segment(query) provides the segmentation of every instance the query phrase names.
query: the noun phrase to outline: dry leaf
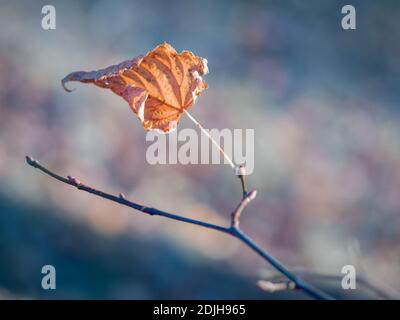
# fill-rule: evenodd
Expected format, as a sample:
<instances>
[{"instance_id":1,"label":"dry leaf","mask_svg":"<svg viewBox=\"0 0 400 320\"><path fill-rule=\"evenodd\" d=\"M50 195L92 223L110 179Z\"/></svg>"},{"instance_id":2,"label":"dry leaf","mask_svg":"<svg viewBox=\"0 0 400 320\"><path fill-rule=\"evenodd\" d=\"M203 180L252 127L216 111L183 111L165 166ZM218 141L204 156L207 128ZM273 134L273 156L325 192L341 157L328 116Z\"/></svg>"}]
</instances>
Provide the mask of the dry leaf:
<instances>
[{"instance_id":1,"label":"dry leaf","mask_svg":"<svg viewBox=\"0 0 400 320\"><path fill-rule=\"evenodd\" d=\"M197 56L189 51L183 51L179 55L171 45L164 43L146 54L110 67L96 71L86 72L81 71L69 73L62 81L65 90L71 91L64 86L68 81L78 81L86 83L93 83L100 87L110 89L125 99L133 111L139 118L145 130L155 130L167 133L175 128L183 111L193 105L197 97L208 86L200 77L208 72L207 60Z\"/></svg>"}]
</instances>

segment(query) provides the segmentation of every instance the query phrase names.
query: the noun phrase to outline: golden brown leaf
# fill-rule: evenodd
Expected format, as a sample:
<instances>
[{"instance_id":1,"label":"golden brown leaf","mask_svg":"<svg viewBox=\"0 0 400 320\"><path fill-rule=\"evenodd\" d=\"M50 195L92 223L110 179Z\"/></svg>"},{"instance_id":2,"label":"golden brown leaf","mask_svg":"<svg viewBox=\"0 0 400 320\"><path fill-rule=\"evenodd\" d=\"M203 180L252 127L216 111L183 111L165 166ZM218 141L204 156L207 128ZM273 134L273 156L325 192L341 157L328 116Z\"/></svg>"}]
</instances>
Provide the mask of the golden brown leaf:
<instances>
[{"instance_id":1,"label":"golden brown leaf","mask_svg":"<svg viewBox=\"0 0 400 320\"><path fill-rule=\"evenodd\" d=\"M72 81L77 81L85 83L93 83L100 87L110 89L125 99L133 111L139 118L145 130L155 130L167 133L175 128L183 111L193 105L197 97L208 86L200 77L208 72L207 60L197 56L186 50L178 54L170 44L163 43L146 54L110 67L96 71L86 72L81 71L69 73L62 81L65 90L72 91L65 87L65 83Z\"/></svg>"}]
</instances>

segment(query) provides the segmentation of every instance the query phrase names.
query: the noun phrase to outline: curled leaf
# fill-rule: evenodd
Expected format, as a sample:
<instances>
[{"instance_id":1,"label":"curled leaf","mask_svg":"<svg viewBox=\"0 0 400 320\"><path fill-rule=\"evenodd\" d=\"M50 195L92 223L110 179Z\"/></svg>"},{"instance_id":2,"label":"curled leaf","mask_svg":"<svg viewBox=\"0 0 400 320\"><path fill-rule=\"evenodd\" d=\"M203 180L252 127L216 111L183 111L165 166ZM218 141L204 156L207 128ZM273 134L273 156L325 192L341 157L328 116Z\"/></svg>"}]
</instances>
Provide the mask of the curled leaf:
<instances>
[{"instance_id":1,"label":"curled leaf","mask_svg":"<svg viewBox=\"0 0 400 320\"><path fill-rule=\"evenodd\" d=\"M178 54L170 44L163 43L143 56L139 56L133 59L100 70L88 72L80 71L71 73L62 80L62 84L65 90L72 91L64 85L70 81L77 81L85 83L93 83L99 87L111 89L115 93L125 99L134 113L138 116L145 130L154 130L167 133L175 128L183 112L194 104L198 95L208 86L200 77L208 72L207 60L197 56L186 50Z\"/></svg>"}]
</instances>

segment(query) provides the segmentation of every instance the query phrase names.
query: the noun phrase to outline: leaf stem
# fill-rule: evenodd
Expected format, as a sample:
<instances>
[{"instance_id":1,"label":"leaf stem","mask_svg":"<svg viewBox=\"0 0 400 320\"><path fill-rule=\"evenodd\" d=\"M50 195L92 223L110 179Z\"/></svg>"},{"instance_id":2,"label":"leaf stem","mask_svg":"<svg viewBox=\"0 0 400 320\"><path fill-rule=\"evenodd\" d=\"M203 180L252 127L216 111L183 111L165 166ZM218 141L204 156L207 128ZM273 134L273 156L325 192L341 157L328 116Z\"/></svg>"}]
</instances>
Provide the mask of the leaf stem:
<instances>
[{"instance_id":1,"label":"leaf stem","mask_svg":"<svg viewBox=\"0 0 400 320\"><path fill-rule=\"evenodd\" d=\"M237 167L232 160L226 153L223 149L215 140L210 134L191 114L185 109L184 108L184 112L194 124L200 128L200 129L208 138L217 148L227 161L232 168L232 169L236 170Z\"/></svg>"}]
</instances>

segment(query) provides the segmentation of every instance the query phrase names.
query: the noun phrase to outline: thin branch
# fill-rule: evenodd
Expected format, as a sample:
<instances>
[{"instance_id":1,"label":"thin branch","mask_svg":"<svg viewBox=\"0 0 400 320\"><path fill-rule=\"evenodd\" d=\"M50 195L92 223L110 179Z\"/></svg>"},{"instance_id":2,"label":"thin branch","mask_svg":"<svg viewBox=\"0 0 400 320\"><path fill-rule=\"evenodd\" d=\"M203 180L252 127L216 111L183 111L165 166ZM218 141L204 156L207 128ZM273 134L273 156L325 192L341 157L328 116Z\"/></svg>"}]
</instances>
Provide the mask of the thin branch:
<instances>
[{"instance_id":1,"label":"thin branch","mask_svg":"<svg viewBox=\"0 0 400 320\"><path fill-rule=\"evenodd\" d=\"M144 206L130 201L125 198L125 195L121 194L117 196L92 188L83 184L77 179L73 177L69 176L66 178L55 173L49 170L43 166L36 160L28 156L27 155L26 160L29 165L40 170L41 171L57 180L75 187L80 190L93 194L106 199L126 206L142 212L152 216L154 215L163 217L187 223L192 224L219 231L226 233L230 233L229 228L224 227L198 220L185 217L162 211L157 209Z\"/></svg>"},{"instance_id":2,"label":"thin branch","mask_svg":"<svg viewBox=\"0 0 400 320\"><path fill-rule=\"evenodd\" d=\"M338 283L341 283L343 276L339 275L335 275L322 273L300 269L295 268L290 271L299 275L303 278L307 280L317 281L329 281ZM357 275L357 286L361 285L363 287L378 297L382 299L389 300L399 299L400 295L396 292L391 294L380 288L371 283L368 279L362 276ZM280 275L271 277L269 280L259 280L264 281L276 283L284 282L286 280Z\"/></svg>"},{"instance_id":3,"label":"thin branch","mask_svg":"<svg viewBox=\"0 0 400 320\"><path fill-rule=\"evenodd\" d=\"M40 170L44 173L59 181L77 188L78 189L126 206L150 215L155 215L187 223L222 232L230 235L238 239L266 260L278 271L288 278L294 284L296 288L301 289L311 297L318 299L329 300L334 298L314 287L299 277L290 272L282 263L273 257L246 234L239 229L239 222L240 214L247 205L256 195L255 190L245 195L232 216L231 227L226 227L194 219L188 218L178 215L162 211L154 208L150 208L130 201L122 194L117 196L98 190L84 184L74 177L69 176L66 178L55 173L43 166L36 160L27 155L26 160L29 165Z\"/></svg>"},{"instance_id":4,"label":"thin branch","mask_svg":"<svg viewBox=\"0 0 400 320\"><path fill-rule=\"evenodd\" d=\"M297 289L301 289L310 296L316 299L325 300L333 300L334 298L322 291L308 283L301 278L294 274L278 260L272 256L268 253L262 248L253 240L238 228L232 228L232 234L271 264L271 266L288 278L290 280L295 283Z\"/></svg>"}]
</instances>

